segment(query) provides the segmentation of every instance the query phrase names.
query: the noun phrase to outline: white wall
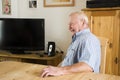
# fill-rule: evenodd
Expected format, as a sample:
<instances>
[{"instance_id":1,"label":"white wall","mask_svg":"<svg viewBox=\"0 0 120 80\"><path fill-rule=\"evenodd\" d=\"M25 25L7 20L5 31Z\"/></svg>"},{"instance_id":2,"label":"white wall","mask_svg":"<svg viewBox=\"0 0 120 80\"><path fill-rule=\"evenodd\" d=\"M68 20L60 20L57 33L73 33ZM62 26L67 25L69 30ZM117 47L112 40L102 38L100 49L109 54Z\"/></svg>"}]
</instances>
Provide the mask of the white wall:
<instances>
[{"instance_id":1,"label":"white wall","mask_svg":"<svg viewBox=\"0 0 120 80\"><path fill-rule=\"evenodd\" d=\"M68 29L68 15L72 12L76 11L80 11L82 9L86 7L86 0L75 0L75 6L73 7L42 7L44 6L43 4L43 0L36 0L38 1L37 6L37 8L29 8L28 6L29 0L11 0L12 2L12 15L8 16L4 15L2 15L1 8L1 3L0 6L0 17L21 17L19 18L23 17L30 18L30 17L35 18L44 18L45 20L45 41L46 43L45 44L47 48L47 42L50 41L55 41L57 46L61 48L62 50L66 52L67 49L71 41L71 35Z\"/></svg>"}]
</instances>

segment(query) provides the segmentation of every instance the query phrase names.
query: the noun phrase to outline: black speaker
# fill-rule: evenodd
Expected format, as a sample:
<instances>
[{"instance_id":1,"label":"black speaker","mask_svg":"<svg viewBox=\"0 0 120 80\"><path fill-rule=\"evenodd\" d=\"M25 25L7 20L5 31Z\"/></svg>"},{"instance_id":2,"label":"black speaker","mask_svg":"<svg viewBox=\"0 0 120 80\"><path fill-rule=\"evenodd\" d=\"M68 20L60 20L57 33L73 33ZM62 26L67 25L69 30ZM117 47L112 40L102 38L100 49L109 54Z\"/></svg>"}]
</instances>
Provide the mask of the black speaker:
<instances>
[{"instance_id":1,"label":"black speaker","mask_svg":"<svg viewBox=\"0 0 120 80\"><path fill-rule=\"evenodd\" d=\"M55 56L55 42L48 42L48 46L47 50L48 56Z\"/></svg>"},{"instance_id":2,"label":"black speaker","mask_svg":"<svg viewBox=\"0 0 120 80\"><path fill-rule=\"evenodd\" d=\"M91 1L88 0L86 3L86 7L89 8L98 8L111 7L120 7L120 0L89 0Z\"/></svg>"}]
</instances>

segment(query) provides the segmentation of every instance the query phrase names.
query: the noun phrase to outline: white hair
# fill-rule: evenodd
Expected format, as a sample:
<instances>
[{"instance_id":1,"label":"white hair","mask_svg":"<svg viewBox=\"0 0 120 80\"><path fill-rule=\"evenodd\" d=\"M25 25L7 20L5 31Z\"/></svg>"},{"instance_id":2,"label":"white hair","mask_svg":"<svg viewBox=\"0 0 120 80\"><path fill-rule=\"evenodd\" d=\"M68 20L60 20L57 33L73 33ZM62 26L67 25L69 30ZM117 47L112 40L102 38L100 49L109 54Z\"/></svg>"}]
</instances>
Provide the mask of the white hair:
<instances>
[{"instance_id":1,"label":"white hair","mask_svg":"<svg viewBox=\"0 0 120 80\"><path fill-rule=\"evenodd\" d=\"M74 12L70 14L70 16L74 15L78 15L78 17L80 20L84 20L87 25L89 21L88 22L88 17L87 16L84 12L80 11L82 12Z\"/></svg>"}]
</instances>

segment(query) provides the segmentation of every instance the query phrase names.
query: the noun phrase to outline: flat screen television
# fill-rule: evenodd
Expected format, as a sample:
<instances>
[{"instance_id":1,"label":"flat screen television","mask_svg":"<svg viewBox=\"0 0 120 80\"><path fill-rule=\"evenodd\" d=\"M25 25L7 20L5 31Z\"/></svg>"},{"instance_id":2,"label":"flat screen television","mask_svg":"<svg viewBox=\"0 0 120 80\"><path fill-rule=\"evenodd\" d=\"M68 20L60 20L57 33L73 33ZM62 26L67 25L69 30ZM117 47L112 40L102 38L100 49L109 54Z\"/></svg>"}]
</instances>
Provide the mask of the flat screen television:
<instances>
[{"instance_id":1,"label":"flat screen television","mask_svg":"<svg viewBox=\"0 0 120 80\"><path fill-rule=\"evenodd\" d=\"M7 50L12 52L13 53L24 53L24 51L36 51L41 50L43 51L45 47L45 29L44 31L45 25L44 27L45 20L43 19L38 19L30 18L32 19L28 18L27 19L23 18L0 18L0 49L3 50Z\"/></svg>"}]
</instances>

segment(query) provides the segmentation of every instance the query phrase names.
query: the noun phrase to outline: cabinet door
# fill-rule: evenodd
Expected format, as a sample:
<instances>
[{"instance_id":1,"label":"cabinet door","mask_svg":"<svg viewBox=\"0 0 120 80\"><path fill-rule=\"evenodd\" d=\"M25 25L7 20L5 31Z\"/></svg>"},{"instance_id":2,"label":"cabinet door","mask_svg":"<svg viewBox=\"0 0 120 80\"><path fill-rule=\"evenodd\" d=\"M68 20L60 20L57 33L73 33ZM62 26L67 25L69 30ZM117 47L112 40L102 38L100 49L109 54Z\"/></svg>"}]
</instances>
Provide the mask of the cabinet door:
<instances>
[{"instance_id":1,"label":"cabinet door","mask_svg":"<svg viewBox=\"0 0 120 80\"><path fill-rule=\"evenodd\" d=\"M109 43L107 56L106 63L106 73L110 74L114 74L118 75L118 64L115 63L116 56L117 58L118 56L118 52L119 44L118 46L119 40L119 27L117 21L117 15L116 11L95 11L91 12L91 18L90 16L91 24L91 30L96 36L100 36L105 37L109 39Z\"/></svg>"}]
</instances>

